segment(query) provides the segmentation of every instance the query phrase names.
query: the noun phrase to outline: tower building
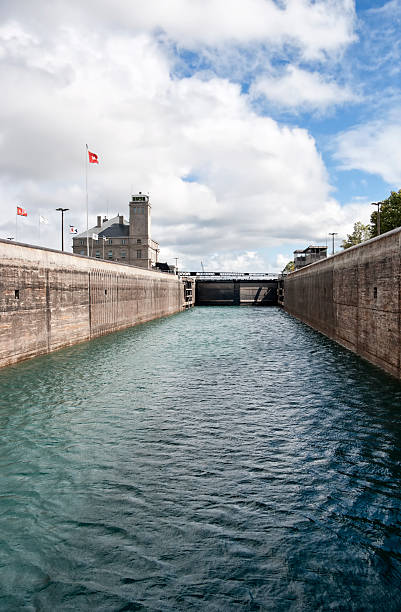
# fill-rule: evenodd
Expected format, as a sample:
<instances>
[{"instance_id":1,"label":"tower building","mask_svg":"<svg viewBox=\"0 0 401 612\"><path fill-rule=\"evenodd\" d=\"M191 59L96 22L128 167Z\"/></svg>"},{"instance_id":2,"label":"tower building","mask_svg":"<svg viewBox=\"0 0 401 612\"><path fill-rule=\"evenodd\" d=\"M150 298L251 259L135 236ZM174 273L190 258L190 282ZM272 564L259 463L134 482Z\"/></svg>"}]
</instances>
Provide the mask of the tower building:
<instances>
[{"instance_id":1,"label":"tower building","mask_svg":"<svg viewBox=\"0 0 401 612\"><path fill-rule=\"evenodd\" d=\"M122 262L148 269L155 267L158 260L159 244L151 238L151 208L149 196L140 192L133 195L129 204L129 224L124 220L124 216L119 214L111 219L97 217L97 224L86 232L82 232L73 238L73 252L82 255L87 255L87 236L89 240L89 255L96 258Z\"/></svg>"},{"instance_id":2,"label":"tower building","mask_svg":"<svg viewBox=\"0 0 401 612\"><path fill-rule=\"evenodd\" d=\"M131 254L134 265L138 265L149 268L153 266L157 263L158 243L151 239L151 208L149 196L140 193L132 196L129 206L130 210L129 223L130 247L132 254ZM135 263L135 260L143 263Z\"/></svg>"}]
</instances>

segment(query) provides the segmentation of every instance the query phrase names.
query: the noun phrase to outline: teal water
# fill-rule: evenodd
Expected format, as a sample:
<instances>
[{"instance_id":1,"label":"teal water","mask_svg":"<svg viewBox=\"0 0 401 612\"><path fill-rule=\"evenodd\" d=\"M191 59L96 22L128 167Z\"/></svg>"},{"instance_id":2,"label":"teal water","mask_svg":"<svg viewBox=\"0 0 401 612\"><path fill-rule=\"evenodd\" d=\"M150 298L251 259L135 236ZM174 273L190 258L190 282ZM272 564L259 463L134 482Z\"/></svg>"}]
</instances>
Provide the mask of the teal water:
<instances>
[{"instance_id":1,"label":"teal water","mask_svg":"<svg viewBox=\"0 0 401 612\"><path fill-rule=\"evenodd\" d=\"M87 610L282 610L401 610L401 384L276 308L198 308L0 370L0 610Z\"/></svg>"}]
</instances>

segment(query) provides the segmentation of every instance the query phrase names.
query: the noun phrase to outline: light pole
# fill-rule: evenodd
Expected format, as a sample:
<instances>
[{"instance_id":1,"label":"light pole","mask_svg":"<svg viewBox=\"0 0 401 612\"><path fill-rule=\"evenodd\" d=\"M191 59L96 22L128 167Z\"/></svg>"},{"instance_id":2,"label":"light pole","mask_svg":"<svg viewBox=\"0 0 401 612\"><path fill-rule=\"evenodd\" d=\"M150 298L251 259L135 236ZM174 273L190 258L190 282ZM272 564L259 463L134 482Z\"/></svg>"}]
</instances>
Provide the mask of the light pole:
<instances>
[{"instance_id":1,"label":"light pole","mask_svg":"<svg viewBox=\"0 0 401 612\"><path fill-rule=\"evenodd\" d=\"M64 212L70 210L67 208L62 208L60 207L55 210L61 212L61 249L63 252L64 248Z\"/></svg>"},{"instance_id":2,"label":"light pole","mask_svg":"<svg viewBox=\"0 0 401 612\"><path fill-rule=\"evenodd\" d=\"M334 243L335 239L334 237L339 233L335 232L331 232L328 234L332 236L332 254L334 255L335 250Z\"/></svg>"},{"instance_id":3,"label":"light pole","mask_svg":"<svg viewBox=\"0 0 401 612\"><path fill-rule=\"evenodd\" d=\"M106 242L108 238L105 236L101 237L103 238L103 261L105 258L105 240Z\"/></svg>"},{"instance_id":4,"label":"light pole","mask_svg":"<svg viewBox=\"0 0 401 612\"><path fill-rule=\"evenodd\" d=\"M377 235L380 235L381 233L380 220L380 208L381 202L377 202L379 203L374 203L370 204L373 206L377 206L378 207L377 214Z\"/></svg>"},{"instance_id":5,"label":"light pole","mask_svg":"<svg viewBox=\"0 0 401 612\"><path fill-rule=\"evenodd\" d=\"M176 257L173 259L175 259L176 265L176 274L178 274L178 259L180 258Z\"/></svg>"}]
</instances>

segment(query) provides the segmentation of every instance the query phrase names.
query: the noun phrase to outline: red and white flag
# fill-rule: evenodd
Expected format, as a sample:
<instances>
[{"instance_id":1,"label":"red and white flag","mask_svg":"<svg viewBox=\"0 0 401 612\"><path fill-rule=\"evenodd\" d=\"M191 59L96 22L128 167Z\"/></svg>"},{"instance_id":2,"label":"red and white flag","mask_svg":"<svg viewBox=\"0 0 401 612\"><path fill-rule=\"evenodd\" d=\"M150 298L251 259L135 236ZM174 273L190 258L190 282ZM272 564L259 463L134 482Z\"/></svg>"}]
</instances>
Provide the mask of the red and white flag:
<instances>
[{"instance_id":1,"label":"red and white flag","mask_svg":"<svg viewBox=\"0 0 401 612\"><path fill-rule=\"evenodd\" d=\"M89 162L90 163L94 163L98 164L99 163L98 159L98 155L88 150Z\"/></svg>"},{"instance_id":2,"label":"red and white flag","mask_svg":"<svg viewBox=\"0 0 401 612\"><path fill-rule=\"evenodd\" d=\"M27 216L27 211L21 207L18 207L17 205L17 215L23 216Z\"/></svg>"}]
</instances>

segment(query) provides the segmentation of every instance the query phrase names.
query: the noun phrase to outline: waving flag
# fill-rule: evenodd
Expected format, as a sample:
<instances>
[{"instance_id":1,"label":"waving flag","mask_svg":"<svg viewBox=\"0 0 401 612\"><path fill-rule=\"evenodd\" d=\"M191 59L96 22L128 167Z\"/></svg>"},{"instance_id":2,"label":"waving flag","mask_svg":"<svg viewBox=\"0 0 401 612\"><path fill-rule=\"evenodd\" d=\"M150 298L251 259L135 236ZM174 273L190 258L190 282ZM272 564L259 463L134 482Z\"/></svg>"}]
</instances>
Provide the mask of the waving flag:
<instances>
[{"instance_id":1,"label":"waving flag","mask_svg":"<svg viewBox=\"0 0 401 612\"><path fill-rule=\"evenodd\" d=\"M78 229L73 226L70 225L69 228L70 226L70 234L76 234L78 233Z\"/></svg>"},{"instance_id":2,"label":"waving flag","mask_svg":"<svg viewBox=\"0 0 401 612\"><path fill-rule=\"evenodd\" d=\"M89 162L90 163L94 163L98 164L99 163L98 159L98 155L88 150Z\"/></svg>"},{"instance_id":3,"label":"waving flag","mask_svg":"<svg viewBox=\"0 0 401 612\"><path fill-rule=\"evenodd\" d=\"M21 207L18 207L17 205L17 215L23 216L27 216L27 211Z\"/></svg>"}]
</instances>

